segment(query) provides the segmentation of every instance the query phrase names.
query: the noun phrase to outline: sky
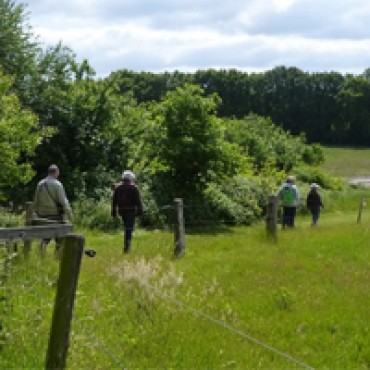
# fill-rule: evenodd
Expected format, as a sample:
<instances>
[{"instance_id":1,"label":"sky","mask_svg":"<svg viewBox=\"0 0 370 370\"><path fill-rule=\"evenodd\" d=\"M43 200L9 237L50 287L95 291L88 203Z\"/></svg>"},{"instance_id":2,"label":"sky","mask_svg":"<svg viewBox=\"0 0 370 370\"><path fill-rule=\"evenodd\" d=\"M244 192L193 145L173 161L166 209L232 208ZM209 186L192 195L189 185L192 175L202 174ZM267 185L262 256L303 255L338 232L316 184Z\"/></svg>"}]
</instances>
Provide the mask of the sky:
<instances>
[{"instance_id":1,"label":"sky","mask_svg":"<svg viewBox=\"0 0 370 370\"><path fill-rule=\"evenodd\" d=\"M370 0L149 0L23 0L29 15L29 23L42 44L50 46L60 42L75 51L78 62L87 59L98 75L104 77L120 69L155 72L172 71L193 72L200 69L225 69L234 68L247 72L259 72L269 70L277 66L296 67L306 72L334 72L360 74L370 66Z\"/></svg>"}]
</instances>

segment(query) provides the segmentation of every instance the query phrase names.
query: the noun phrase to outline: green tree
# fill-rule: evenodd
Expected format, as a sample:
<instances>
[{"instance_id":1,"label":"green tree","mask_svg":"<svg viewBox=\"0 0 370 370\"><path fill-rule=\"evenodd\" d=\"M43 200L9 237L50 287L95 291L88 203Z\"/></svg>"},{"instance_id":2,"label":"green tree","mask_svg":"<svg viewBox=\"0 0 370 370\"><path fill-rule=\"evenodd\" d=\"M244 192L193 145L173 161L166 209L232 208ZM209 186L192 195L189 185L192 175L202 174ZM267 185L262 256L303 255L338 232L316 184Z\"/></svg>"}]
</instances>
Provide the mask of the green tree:
<instances>
[{"instance_id":1,"label":"green tree","mask_svg":"<svg viewBox=\"0 0 370 370\"><path fill-rule=\"evenodd\" d=\"M32 159L34 155L36 147L41 143L43 137L46 136L47 131L38 129L38 121L36 116L32 112L22 109L18 98L15 94L11 92L12 80L4 75L0 73L0 169L0 198L4 199L8 199L12 187L27 183L32 177L34 173L32 169Z\"/></svg>"},{"instance_id":2,"label":"green tree","mask_svg":"<svg viewBox=\"0 0 370 370\"><path fill-rule=\"evenodd\" d=\"M25 10L25 5L17 3L11 0L0 0L0 66L5 74L10 75L14 78L13 88L17 90L19 97L22 98L22 93L29 89L29 85L36 68L36 58L40 50L39 46L34 39L31 28L29 24Z\"/></svg>"},{"instance_id":3,"label":"green tree","mask_svg":"<svg viewBox=\"0 0 370 370\"><path fill-rule=\"evenodd\" d=\"M216 179L221 180L233 175L242 168L243 160L233 145L228 143L224 140L224 132L221 121L216 117L216 110L220 100L216 94L206 97L202 89L197 86L188 84L183 87L168 93L160 104L155 109L158 130L157 134L160 138L156 149L164 170L162 176L165 175L166 181L170 184L171 194L179 196L183 193L200 194L205 188L207 183Z\"/></svg>"},{"instance_id":4,"label":"green tree","mask_svg":"<svg viewBox=\"0 0 370 370\"><path fill-rule=\"evenodd\" d=\"M271 160L278 170L290 171L302 162L316 165L323 161L323 154L321 148L317 145L307 145L304 135L294 136L274 124L271 119L259 116L255 114L251 114L242 119L227 119L226 125L226 136L227 140L238 145L242 153L249 156L254 166L256 173L258 173L268 166L271 166Z\"/></svg>"},{"instance_id":5,"label":"green tree","mask_svg":"<svg viewBox=\"0 0 370 370\"><path fill-rule=\"evenodd\" d=\"M83 194L89 197L99 197L104 189L109 188L115 178L114 173L123 169L129 161L130 145L135 131L132 127L137 124L134 110L135 102L127 96L119 93L117 85L114 79L101 80L93 80L94 72L86 61L81 64L76 63L74 54L67 48L59 45L47 50L40 62L40 73L42 77L36 85L34 97L31 102L33 110L39 115L41 125L55 128L58 132L49 140L44 142L37 152L37 159L35 163L40 177L49 163L55 162L61 167L62 179L71 198Z\"/></svg>"},{"instance_id":6,"label":"green tree","mask_svg":"<svg viewBox=\"0 0 370 370\"><path fill-rule=\"evenodd\" d=\"M361 76L348 76L337 97L342 112L341 121L342 126L344 126L346 134L346 142L353 144L368 145L370 137L370 81L369 81Z\"/></svg>"}]
</instances>

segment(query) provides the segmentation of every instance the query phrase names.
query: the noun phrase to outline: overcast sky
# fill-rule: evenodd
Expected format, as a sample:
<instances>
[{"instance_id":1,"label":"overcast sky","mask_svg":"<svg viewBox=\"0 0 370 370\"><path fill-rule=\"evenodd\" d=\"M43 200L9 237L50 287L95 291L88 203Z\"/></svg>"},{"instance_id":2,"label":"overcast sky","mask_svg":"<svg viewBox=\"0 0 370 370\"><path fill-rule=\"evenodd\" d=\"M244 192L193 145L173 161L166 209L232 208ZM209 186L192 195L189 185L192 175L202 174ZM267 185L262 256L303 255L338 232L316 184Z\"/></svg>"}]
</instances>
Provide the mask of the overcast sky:
<instances>
[{"instance_id":1,"label":"overcast sky","mask_svg":"<svg viewBox=\"0 0 370 370\"><path fill-rule=\"evenodd\" d=\"M23 0L29 12L29 20L34 32L45 45L53 45L60 41L75 52L79 61L87 59L100 77L108 76L113 70L126 69L138 71L192 71L211 68L236 68L247 72L264 71L280 65L293 66L309 72L334 71L359 74L370 66L370 0L143 0Z\"/></svg>"}]
</instances>

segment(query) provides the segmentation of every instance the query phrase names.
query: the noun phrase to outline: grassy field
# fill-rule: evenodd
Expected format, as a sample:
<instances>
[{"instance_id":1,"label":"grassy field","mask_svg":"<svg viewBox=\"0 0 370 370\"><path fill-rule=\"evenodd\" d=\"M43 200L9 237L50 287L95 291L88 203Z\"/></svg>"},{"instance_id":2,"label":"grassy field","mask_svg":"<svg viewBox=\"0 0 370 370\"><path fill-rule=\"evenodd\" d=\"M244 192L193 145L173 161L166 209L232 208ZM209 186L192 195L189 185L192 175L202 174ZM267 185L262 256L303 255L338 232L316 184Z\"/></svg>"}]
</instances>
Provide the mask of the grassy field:
<instances>
[{"instance_id":1,"label":"grassy field","mask_svg":"<svg viewBox=\"0 0 370 370\"><path fill-rule=\"evenodd\" d=\"M356 223L358 206L361 198L368 196L369 189L347 189L339 192L322 192L325 206L318 228L311 228L308 216L299 214L296 230L279 231L277 243L267 239L263 223L250 227L207 229L203 227L187 231L185 256L178 260L172 259L173 236L170 232L137 230L134 239L133 254L121 255L122 237L120 233L106 234L81 230L86 237L87 247L97 250L96 258L84 257L76 300L67 367L71 369L166 368L218 369L229 368L292 369L307 366L320 369L370 369L370 325L369 318L370 296L370 211L365 207L361 225ZM27 262L20 256L13 259L11 266L5 273L6 284L0 287L0 369L14 368L43 369L59 266L50 248L44 260L39 258L35 250ZM325 148L326 161L323 168L338 177L366 176L370 160L370 150ZM0 222L5 226L14 221L7 216ZM301 188L303 195L309 189Z\"/></svg>"},{"instance_id":2,"label":"grassy field","mask_svg":"<svg viewBox=\"0 0 370 370\"><path fill-rule=\"evenodd\" d=\"M332 147L324 147L325 163L324 161L323 167L327 172L335 176L346 178L362 176L370 176L370 148L354 148Z\"/></svg>"},{"instance_id":3,"label":"grassy field","mask_svg":"<svg viewBox=\"0 0 370 370\"><path fill-rule=\"evenodd\" d=\"M68 362L68 369L159 368L205 368L209 369L236 368L300 368L301 366L253 342L209 319L218 320L314 368L331 369L370 369L370 327L369 318L370 296L370 214L365 211L362 224L356 225L356 211L323 214L318 228L311 228L307 217L299 216L296 230L280 232L276 243L266 239L263 224L252 227L227 228L189 232L186 239L187 251L183 259L172 260L173 238L172 233L161 231L156 232L136 231L132 255L121 255L122 235L86 232L87 247L97 250L96 258L84 257L76 300ZM5 289L10 300L3 302L2 311L8 319L3 323L0 368L43 368L58 268L51 249L44 260L39 259L34 252L27 263L20 258L13 263Z\"/></svg>"}]
</instances>

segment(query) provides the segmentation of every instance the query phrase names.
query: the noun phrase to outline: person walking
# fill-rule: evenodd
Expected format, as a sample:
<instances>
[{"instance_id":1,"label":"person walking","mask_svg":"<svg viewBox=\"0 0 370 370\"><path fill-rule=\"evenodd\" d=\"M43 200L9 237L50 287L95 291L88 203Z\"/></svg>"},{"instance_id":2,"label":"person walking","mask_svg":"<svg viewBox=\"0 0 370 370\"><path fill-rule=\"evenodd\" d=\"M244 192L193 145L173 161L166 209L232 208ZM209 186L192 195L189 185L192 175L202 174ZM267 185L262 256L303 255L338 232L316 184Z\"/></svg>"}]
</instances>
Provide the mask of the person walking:
<instances>
[{"instance_id":1,"label":"person walking","mask_svg":"<svg viewBox=\"0 0 370 370\"><path fill-rule=\"evenodd\" d=\"M284 228L288 227L293 229L295 222L296 210L299 204L300 198L300 194L298 189L295 183L295 176L289 176L286 181L279 189L278 193L278 197L283 208L283 212L282 227Z\"/></svg>"},{"instance_id":2,"label":"person walking","mask_svg":"<svg viewBox=\"0 0 370 370\"><path fill-rule=\"evenodd\" d=\"M60 173L59 168L54 164L49 166L48 171L48 176L40 181L37 186L34 197L33 207L36 214L39 218L55 221L55 223L60 223L64 222L65 218L72 220L73 218L73 214L62 183L58 179ZM50 243L50 239L43 239L41 245L43 249ZM60 239L56 237L56 252L58 252L60 248Z\"/></svg>"},{"instance_id":3,"label":"person walking","mask_svg":"<svg viewBox=\"0 0 370 370\"><path fill-rule=\"evenodd\" d=\"M128 254L131 250L131 240L135 225L135 220L136 216L141 216L143 212L143 208L139 190L135 183L135 174L131 171L125 170L122 175L122 182L115 186L112 201L112 217L117 217L117 210L122 219L124 227L124 241L123 252Z\"/></svg>"},{"instance_id":4,"label":"person walking","mask_svg":"<svg viewBox=\"0 0 370 370\"><path fill-rule=\"evenodd\" d=\"M322 199L318 191L319 187L319 185L315 183L311 183L310 190L307 196L306 201L306 205L309 210L310 210L312 217L312 222L311 226L316 226L319 218L320 216L320 211L323 206Z\"/></svg>"}]
</instances>

